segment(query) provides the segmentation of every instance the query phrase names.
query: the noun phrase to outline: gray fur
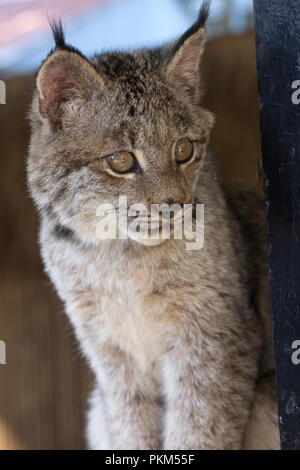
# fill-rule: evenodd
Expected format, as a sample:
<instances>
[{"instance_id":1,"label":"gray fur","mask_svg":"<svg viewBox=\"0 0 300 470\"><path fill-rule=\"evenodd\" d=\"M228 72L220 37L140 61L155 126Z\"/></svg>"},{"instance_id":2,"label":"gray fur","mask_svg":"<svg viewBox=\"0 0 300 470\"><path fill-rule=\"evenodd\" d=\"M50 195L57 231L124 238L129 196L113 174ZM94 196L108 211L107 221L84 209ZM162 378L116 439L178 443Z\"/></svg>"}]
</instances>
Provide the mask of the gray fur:
<instances>
[{"instance_id":1,"label":"gray fur","mask_svg":"<svg viewBox=\"0 0 300 470\"><path fill-rule=\"evenodd\" d=\"M205 39L203 17L201 21L175 43L156 50L101 54L90 61L66 44L61 29L54 27L57 46L43 63L38 73L31 114L32 131L28 163L28 184L41 217L40 244L45 267L63 301L78 338L96 376L96 383L88 418L88 440L91 448L135 449L238 449L258 445L246 436L252 408L256 401L256 384L273 371L270 316L263 235L253 242L244 228L250 219L243 217L244 208L263 224L264 215L252 198L225 195L219 186L213 158L206 148L214 117L199 105L202 92L199 65ZM198 201L205 204L205 243L203 249L195 252L186 251L184 240L168 240L156 246L147 246L132 240L99 241L96 235L96 208L102 202L116 203L120 194L127 195L129 203L162 203L171 199L181 204ZM105 157L118 150L127 150L143 156L143 172L126 177L114 177L109 170ZM190 163L181 167L173 161L174 144L184 136L195 142L196 156ZM277 413L274 397L262 395L258 403ZM254 435L259 407L255 409L250 429ZM278 447L278 431L275 424L274 439L269 446Z\"/></svg>"}]
</instances>

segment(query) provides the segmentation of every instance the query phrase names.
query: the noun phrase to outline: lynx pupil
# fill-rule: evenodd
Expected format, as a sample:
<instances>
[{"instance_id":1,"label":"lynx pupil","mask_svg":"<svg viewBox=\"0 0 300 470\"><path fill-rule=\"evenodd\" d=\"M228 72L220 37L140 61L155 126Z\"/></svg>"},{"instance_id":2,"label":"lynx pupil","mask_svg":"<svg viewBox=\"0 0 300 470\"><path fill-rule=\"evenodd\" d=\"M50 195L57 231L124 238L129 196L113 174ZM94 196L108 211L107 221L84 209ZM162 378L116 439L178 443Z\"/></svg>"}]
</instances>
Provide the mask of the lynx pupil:
<instances>
[{"instance_id":1,"label":"lynx pupil","mask_svg":"<svg viewBox=\"0 0 300 470\"><path fill-rule=\"evenodd\" d=\"M135 157L129 152L121 152L116 154L108 157L108 162L112 170L116 172L117 173L126 173L132 171L134 171L135 167Z\"/></svg>"},{"instance_id":2,"label":"lynx pupil","mask_svg":"<svg viewBox=\"0 0 300 470\"><path fill-rule=\"evenodd\" d=\"M190 160L192 157L194 153L194 145L189 139L185 138L180 140L179 140L176 146L175 153L176 161L179 163L184 163Z\"/></svg>"}]
</instances>

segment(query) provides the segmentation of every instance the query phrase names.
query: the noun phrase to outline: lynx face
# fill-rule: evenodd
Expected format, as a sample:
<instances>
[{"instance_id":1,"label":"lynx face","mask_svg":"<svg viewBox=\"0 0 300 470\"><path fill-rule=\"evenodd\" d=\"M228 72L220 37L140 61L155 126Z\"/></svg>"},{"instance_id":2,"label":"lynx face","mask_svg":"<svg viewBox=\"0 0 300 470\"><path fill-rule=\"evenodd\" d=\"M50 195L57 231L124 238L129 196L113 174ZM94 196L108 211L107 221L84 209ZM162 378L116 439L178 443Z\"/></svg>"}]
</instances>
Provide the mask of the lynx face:
<instances>
[{"instance_id":1,"label":"lynx face","mask_svg":"<svg viewBox=\"0 0 300 470\"><path fill-rule=\"evenodd\" d=\"M200 92L199 64L205 38L203 26L168 46L155 50L100 55L89 61L76 50L66 45L60 25L53 25L56 48L47 58L40 69L37 78L37 86L31 115L33 132L31 141L28 173L30 187L39 208L57 218L58 223L71 229L83 240L98 243L96 228L100 218L96 216L98 205L107 203L117 207L120 196L126 196L129 204L143 203L148 209L153 204L192 203L213 121L212 115L199 106ZM135 241L151 244L144 240L135 237Z\"/></svg>"}]
</instances>

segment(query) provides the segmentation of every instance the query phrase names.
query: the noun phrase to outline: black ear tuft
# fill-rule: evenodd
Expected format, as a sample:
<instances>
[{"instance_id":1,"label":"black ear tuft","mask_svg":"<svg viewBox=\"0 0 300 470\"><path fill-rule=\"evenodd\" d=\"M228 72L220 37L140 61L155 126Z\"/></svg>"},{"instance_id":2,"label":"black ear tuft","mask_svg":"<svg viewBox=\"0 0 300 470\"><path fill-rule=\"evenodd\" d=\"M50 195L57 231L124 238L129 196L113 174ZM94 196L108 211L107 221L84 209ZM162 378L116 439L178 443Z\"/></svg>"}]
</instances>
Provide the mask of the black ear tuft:
<instances>
[{"instance_id":1,"label":"black ear tuft","mask_svg":"<svg viewBox=\"0 0 300 470\"><path fill-rule=\"evenodd\" d=\"M61 19L49 18L48 16L48 19L52 32L55 43L55 48L54 50L65 50L70 52L74 52L78 54L82 57L85 58L83 54L76 48L66 43L65 38L65 36L63 28ZM52 50L49 55L54 51Z\"/></svg>"},{"instance_id":2,"label":"black ear tuft","mask_svg":"<svg viewBox=\"0 0 300 470\"><path fill-rule=\"evenodd\" d=\"M176 52L184 43L189 37L196 33L199 29L204 28L209 15L211 4L211 0L204 0L200 9L198 17L196 21L180 38L176 43L175 45L174 52Z\"/></svg>"},{"instance_id":3,"label":"black ear tuft","mask_svg":"<svg viewBox=\"0 0 300 470\"><path fill-rule=\"evenodd\" d=\"M203 27L204 27L208 18L210 10L211 4L211 0L204 0L199 13L197 23L198 21L198 28Z\"/></svg>"},{"instance_id":4,"label":"black ear tuft","mask_svg":"<svg viewBox=\"0 0 300 470\"><path fill-rule=\"evenodd\" d=\"M66 43L65 42L65 37L61 20L57 20L53 18L49 18L49 22L52 32L55 42L56 48L61 49L66 49L67 47Z\"/></svg>"}]
</instances>

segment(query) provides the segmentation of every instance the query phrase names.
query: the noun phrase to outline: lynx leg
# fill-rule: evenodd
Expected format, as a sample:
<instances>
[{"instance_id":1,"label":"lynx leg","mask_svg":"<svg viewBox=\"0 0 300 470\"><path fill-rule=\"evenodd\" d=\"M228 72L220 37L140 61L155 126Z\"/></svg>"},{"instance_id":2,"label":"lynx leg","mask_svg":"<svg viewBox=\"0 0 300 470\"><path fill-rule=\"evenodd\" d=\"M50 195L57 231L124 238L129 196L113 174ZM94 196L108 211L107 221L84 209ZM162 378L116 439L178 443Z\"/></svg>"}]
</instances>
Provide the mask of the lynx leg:
<instances>
[{"instance_id":1,"label":"lynx leg","mask_svg":"<svg viewBox=\"0 0 300 470\"><path fill-rule=\"evenodd\" d=\"M90 404L88 413L87 418L87 428L86 433L87 437L88 447L91 450L108 450L112 449L112 445L110 437L110 432L108 424L107 414L103 400L103 397L99 386L97 385L91 395L90 400Z\"/></svg>"},{"instance_id":2,"label":"lynx leg","mask_svg":"<svg viewBox=\"0 0 300 470\"><path fill-rule=\"evenodd\" d=\"M260 379L257 388L254 405L251 413L248 428L244 439L243 446L243 450L280 450L279 428L278 421L276 391L274 376Z\"/></svg>"}]
</instances>

